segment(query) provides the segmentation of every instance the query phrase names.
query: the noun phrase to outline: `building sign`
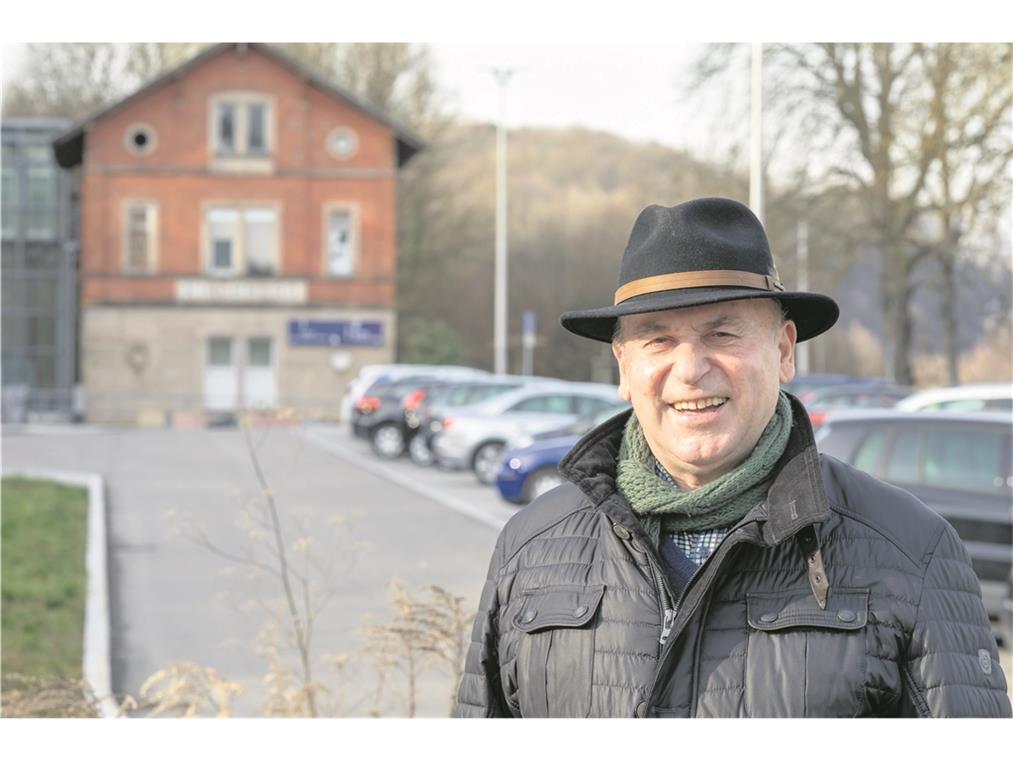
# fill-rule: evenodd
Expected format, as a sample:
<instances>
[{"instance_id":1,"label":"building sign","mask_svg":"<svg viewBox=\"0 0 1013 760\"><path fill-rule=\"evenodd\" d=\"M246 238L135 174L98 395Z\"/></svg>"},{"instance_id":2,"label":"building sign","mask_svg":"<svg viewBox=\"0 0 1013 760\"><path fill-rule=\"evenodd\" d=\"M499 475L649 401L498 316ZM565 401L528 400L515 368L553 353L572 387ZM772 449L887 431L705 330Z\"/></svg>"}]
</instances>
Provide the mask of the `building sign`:
<instances>
[{"instance_id":1,"label":"building sign","mask_svg":"<svg viewBox=\"0 0 1013 760\"><path fill-rule=\"evenodd\" d=\"M293 346L343 346L380 347L384 345L384 336L383 323L379 321L364 321L342 320L334 321L312 320L291 320L289 324L289 344Z\"/></svg>"},{"instance_id":2,"label":"building sign","mask_svg":"<svg viewBox=\"0 0 1013 760\"><path fill-rule=\"evenodd\" d=\"M307 289L305 281L230 280L189 279L178 279L175 284L176 300L180 302L213 303L282 303L287 304L307 302Z\"/></svg>"}]
</instances>

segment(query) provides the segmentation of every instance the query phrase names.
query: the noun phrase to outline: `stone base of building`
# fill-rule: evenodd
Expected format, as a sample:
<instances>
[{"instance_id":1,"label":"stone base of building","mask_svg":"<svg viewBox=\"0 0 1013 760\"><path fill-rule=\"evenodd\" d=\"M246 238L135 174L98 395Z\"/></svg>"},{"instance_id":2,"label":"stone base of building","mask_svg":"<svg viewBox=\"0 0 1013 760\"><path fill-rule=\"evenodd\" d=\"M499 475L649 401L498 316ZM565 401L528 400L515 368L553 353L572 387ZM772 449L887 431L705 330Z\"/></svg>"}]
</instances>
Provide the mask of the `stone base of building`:
<instances>
[{"instance_id":1,"label":"stone base of building","mask_svg":"<svg viewBox=\"0 0 1013 760\"><path fill-rule=\"evenodd\" d=\"M153 428L188 428L235 425L241 420L257 426L288 425L307 420L338 420L340 401L347 387L363 365L393 362L396 320L393 310L303 308L299 307L203 307L102 305L85 307L82 314L81 354L85 417L89 422ZM308 345L291 323L311 321L318 324L379 322L382 345Z\"/></svg>"}]
</instances>

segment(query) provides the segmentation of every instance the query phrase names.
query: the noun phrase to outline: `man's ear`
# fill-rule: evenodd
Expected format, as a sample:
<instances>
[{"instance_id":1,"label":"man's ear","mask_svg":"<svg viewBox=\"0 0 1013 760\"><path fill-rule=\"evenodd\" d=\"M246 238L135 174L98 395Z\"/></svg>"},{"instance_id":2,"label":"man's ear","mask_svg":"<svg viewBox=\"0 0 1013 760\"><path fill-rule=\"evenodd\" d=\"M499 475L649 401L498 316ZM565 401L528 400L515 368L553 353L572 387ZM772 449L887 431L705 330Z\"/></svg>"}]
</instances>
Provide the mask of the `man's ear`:
<instances>
[{"instance_id":1,"label":"man's ear","mask_svg":"<svg viewBox=\"0 0 1013 760\"><path fill-rule=\"evenodd\" d=\"M795 348L797 341L797 329L795 323L791 320L785 320L779 335L778 342L780 361L779 373L780 383L784 383L793 379L796 373L795 368Z\"/></svg>"},{"instance_id":2,"label":"man's ear","mask_svg":"<svg viewBox=\"0 0 1013 760\"><path fill-rule=\"evenodd\" d=\"M622 345L617 341L613 341L611 345L613 354L616 360L618 366L620 377L618 392L619 397L628 402L631 402L631 396L629 390L628 376L624 365Z\"/></svg>"}]
</instances>

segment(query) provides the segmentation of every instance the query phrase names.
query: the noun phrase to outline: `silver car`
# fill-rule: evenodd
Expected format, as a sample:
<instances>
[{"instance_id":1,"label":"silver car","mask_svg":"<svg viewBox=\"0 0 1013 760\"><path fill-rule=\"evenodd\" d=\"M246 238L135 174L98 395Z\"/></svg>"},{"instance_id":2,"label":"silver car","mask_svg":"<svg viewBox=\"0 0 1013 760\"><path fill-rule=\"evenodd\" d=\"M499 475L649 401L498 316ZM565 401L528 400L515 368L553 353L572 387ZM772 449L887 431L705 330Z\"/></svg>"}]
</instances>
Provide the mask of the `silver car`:
<instances>
[{"instance_id":1,"label":"silver car","mask_svg":"<svg viewBox=\"0 0 1013 760\"><path fill-rule=\"evenodd\" d=\"M617 399L617 387L593 383L559 382L533 383L480 403L444 418L441 431L433 438L433 451L439 466L450 469L473 469L479 481L485 484L493 484L506 441L521 435L532 435L571 424L581 417L592 415L615 404Z\"/></svg>"}]
</instances>

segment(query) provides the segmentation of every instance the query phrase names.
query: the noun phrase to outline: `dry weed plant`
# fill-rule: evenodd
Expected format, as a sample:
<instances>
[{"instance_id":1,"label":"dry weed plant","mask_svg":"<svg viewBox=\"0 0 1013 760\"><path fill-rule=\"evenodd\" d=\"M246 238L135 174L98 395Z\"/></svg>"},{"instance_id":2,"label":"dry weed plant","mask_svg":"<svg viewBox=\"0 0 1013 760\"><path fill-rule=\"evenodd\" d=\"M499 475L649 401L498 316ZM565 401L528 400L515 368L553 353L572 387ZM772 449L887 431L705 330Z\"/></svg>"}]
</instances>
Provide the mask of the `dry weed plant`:
<instances>
[{"instance_id":1,"label":"dry weed plant","mask_svg":"<svg viewBox=\"0 0 1013 760\"><path fill-rule=\"evenodd\" d=\"M241 611L257 608L267 615L268 623L262 627L253 644L254 651L267 659L268 669L264 682L267 691L263 705L263 714L274 716L311 717L328 714L330 690L314 677L314 632L317 618L336 593L339 575L345 573L362 546L341 541L335 534L328 535L327 561L322 561L315 549L315 538L347 527L347 518L333 515L325 521L328 531L307 528L306 515L295 509L281 509L265 475L259 452L271 431L271 426L260 425L260 438L254 441L253 431L264 418L245 414L240 421L241 434L258 487L258 492L240 505L238 523L246 540L237 549L227 548L209 536L206 529L187 524L179 531L184 537L231 563L227 570L233 573L240 567L248 571L248 580L269 579L281 593L280 603L261 597L246 600L241 606ZM288 657L293 657L297 663L295 667L289 666ZM278 418L286 422L289 418L283 413Z\"/></svg>"},{"instance_id":2,"label":"dry weed plant","mask_svg":"<svg viewBox=\"0 0 1013 760\"><path fill-rule=\"evenodd\" d=\"M177 717L198 717L205 714L211 717L230 717L232 708L232 699L244 690L240 684L226 680L211 667L203 667L193 662L179 661L171 664L151 675L140 687L141 701L137 708L147 711L149 718L165 713Z\"/></svg>"},{"instance_id":3,"label":"dry weed plant","mask_svg":"<svg viewBox=\"0 0 1013 760\"><path fill-rule=\"evenodd\" d=\"M4 673L0 695L0 717L9 718L94 718L100 715L97 698L84 680L64 677L36 677Z\"/></svg>"},{"instance_id":4,"label":"dry weed plant","mask_svg":"<svg viewBox=\"0 0 1013 760\"><path fill-rule=\"evenodd\" d=\"M333 690L319 680L307 685L301 682L294 675L288 660L278 646L281 636L268 624L258 634L255 649L268 663L268 671L262 679L265 689L262 714L267 717L290 717L307 715L311 693L319 714L334 717L341 717L347 713L347 708L342 702L342 690ZM338 655L323 655L319 658L337 673L339 682L344 680L346 666L353 662L353 654L346 653Z\"/></svg>"},{"instance_id":5,"label":"dry weed plant","mask_svg":"<svg viewBox=\"0 0 1013 760\"><path fill-rule=\"evenodd\" d=\"M392 597L391 602L394 618L388 624L367 626L362 629L365 651L376 665L378 672L378 685L374 714L378 714L380 697L385 683L393 673L402 672L406 681L406 715L414 718L417 709L418 677L422 670L435 666L446 668L450 676L449 711L453 711L469 639L470 628L473 615L464 611L464 598L455 596L434 584L425 589L425 596L413 597L404 588L401 582L395 579L388 584Z\"/></svg>"}]
</instances>

